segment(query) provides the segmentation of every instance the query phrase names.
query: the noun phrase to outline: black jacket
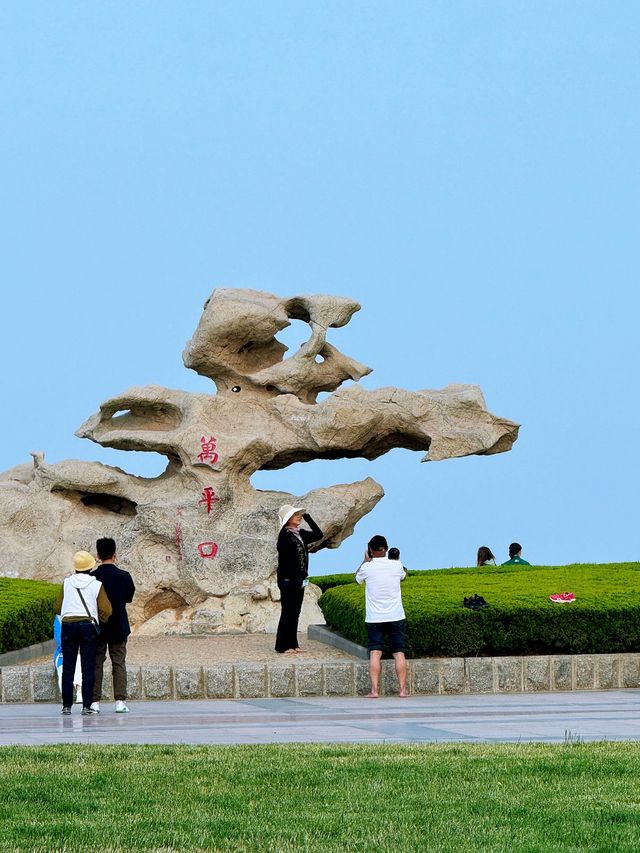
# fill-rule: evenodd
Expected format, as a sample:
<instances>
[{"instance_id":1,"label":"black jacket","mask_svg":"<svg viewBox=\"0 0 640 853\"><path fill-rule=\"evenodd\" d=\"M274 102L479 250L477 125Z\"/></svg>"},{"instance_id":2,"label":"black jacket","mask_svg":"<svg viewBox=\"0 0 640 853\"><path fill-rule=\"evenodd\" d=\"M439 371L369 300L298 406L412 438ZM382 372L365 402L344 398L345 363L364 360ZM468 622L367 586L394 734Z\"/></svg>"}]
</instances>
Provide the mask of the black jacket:
<instances>
[{"instance_id":1,"label":"black jacket","mask_svg":"<svg viewBox=\"0 0 640 853\"><path fill-rule=\"evenodd\" d=\"M308 513L302 517L312 530L299 529L299 537L284 526L280 531L277 542L278 560L277 578L278 584L301 584L308 574L309 556L308 544L320 540L324 534Z\"/></svg>"},{"instance_id":2,"label":"black jacket","mask_svg":"<svg viewBox=\"0 0 640 853\"><path fill-rule=\"evenodd\" d=\"M112 614L105 625L101 629L101 640L108 642L118 643L124 641L131 632L126 608L126 604L132 601L135 590L135 586L131 576L128 572L119 568L114 564L101 564L89 574L96 577L102 584L112 606Z\"/></svg>"}]
</instances>

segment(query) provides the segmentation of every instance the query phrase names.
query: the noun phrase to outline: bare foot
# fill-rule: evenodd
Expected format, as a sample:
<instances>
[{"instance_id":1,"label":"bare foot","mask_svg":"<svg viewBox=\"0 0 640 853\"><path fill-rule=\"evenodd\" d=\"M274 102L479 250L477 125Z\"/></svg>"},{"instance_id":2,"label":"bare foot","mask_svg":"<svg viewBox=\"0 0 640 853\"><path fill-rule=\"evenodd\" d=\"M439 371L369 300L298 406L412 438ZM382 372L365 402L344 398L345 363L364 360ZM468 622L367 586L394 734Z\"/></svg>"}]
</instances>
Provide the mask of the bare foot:
<instances>
[{"instance_id":1,"label":"bare foot","mask_svg":"<svg viewBox=\"0 0 640 853\"><path fill-rule=\"evenodd\" d=\"M402 698L408 698L410 694L406 691L402 691L399 693L399 697Z\"/></svg>"},{"instance_id":2,"label":"bare foot","mask_svg":"<svg viewBox=\"0 0 640 853\"><path fill-rule=\"evenodd\" d=\"M379 694L378 693L370 692L363 697L373 699L379 698Z\"/></svg>"},{"instance_id":3,"label":"bare foot","mask_svg":"<svg viewBox=\"0 0 640 853\"><path fill-rule=\"evenodd\" d=\"M305 653L306 651L307 650L301 647L297 647L294 651L297 653Z\"/></svg>"},{"instance_id":4,"label":"bare foot","mask_svg":"<svg viewBox=\"0 0 640 853\"><path fill-rule=\"evenodd\" d=\"M294 649L287 649L281 654L288 655L293 655L297 654L297 651Z\"/></svg>"}]
</instances>

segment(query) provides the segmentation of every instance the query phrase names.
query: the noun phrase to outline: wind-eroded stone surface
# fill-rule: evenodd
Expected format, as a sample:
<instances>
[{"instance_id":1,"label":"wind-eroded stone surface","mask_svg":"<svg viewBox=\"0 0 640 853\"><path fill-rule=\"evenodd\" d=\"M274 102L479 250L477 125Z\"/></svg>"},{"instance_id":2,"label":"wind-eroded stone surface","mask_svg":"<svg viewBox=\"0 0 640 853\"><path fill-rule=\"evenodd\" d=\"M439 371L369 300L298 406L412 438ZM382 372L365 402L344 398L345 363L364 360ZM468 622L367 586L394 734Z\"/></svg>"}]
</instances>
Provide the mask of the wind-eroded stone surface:
<instances>
[{"instance_id":1,"label":"wind-eroded stone surface","mask_svg":"<svg viewBox=\"0 0 640 853\"><path fill-rule=\"evenodd\" d=\"M162 476L147 480L98 463L71 461L48 465L42 453L34 454L33 466L21 465L0 475L1 534L0 571L6 575L59 580L69 573L71 553L80 547L92 551L96 537L107 535L116 538L121 564L133 572L139 592L130 613L140 633L191 633L274 630L278 618L276 566L277 507L284 502L306 506L324 531L324 538L315 548L337 547L384 494L373 479L319 489L302 496L253 489L249 477L258 470L283 468L300 461L357 457L373 459L396 447L422 450L429 461L476 454L491 454L509 450L517 436L518 425L489 413L477 386L453 385L441 390L410 392L390 387L369 392L356 385L338 388L347 379L358 380L370 370L326 343L326 329L345 325L359 306L350 300L323 295L281 299L270 294L244 290L216 290L209 299L197 329L184 354L185 365L216 381L217 395L194 394L152 386L134 388L106 402L76 433L109 448L160 452L169 460ZM284 359L286 348L275 337L292 319L301 319L310 325L310 338L290 359ZM303 610L303 623L322 620L312 591ZM315 402L319 391L333 391L323 402Z\"/></svg>"}]
</instances>

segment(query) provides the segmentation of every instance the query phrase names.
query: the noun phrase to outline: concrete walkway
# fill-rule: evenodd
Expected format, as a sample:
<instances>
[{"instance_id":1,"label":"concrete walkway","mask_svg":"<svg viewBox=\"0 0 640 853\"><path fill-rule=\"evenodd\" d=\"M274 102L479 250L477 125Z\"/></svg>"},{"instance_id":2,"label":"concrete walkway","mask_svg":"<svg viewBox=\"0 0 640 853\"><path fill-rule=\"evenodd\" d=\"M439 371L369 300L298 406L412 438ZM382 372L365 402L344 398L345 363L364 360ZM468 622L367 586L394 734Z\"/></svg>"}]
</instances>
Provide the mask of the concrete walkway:
<instances>
[{"instance_id":1,"label":"concrete walkway","mask_svg":"<svg viewBox=\"0 0 640 853\"><path fill-rule=\"evenodd\" d=\"M69 743L124 744L180 744L333 743L358 742L368 743L475 742L562 742L567 739L598 740L640 740L640 690L628 689L621 691L596 691L506 695L418 696L406 699L314 698L132 702L130 714L115 715L112 703L104 704L100 717L81 717L79 706L75 706L71 717L61 717L58 704L0 705L0 745L31 745Z\"/></svg>"}]
</instances>

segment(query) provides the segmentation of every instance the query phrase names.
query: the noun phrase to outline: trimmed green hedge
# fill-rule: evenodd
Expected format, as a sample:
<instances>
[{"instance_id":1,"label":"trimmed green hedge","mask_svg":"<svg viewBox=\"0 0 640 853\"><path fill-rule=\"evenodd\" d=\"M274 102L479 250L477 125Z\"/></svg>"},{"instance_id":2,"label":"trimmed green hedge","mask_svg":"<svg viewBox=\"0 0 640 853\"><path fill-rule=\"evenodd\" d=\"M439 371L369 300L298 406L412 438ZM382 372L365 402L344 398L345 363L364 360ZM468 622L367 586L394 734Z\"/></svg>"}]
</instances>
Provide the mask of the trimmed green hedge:
<instances>
[{"instance_id":1,"label":"trimmed green hedge","mask_svg":"<svg viewBox=\"0 0 640 853\"><path fill-rule=\"evenodd\" d=\"M408 654L415 657L579 653L631 652L640 650L640 563L620 564L578 564L556 567L484 567L480 569L454 569L414 572L402 583L403 600L408 626ZM319 603L328 624L353 641L366 645L364 587L354 583L352 575L347 575L353 581L347 584L343 580L324 591ZM483 596L490 606L486 610L472 611L463 607L463 599L475 593ZM566 591L574 592L577 600L571 604L553 604L548 595Z\"/></svg>"},{"instance_id":2,"label":"trimmed green hedge","mask_svg":"<svg viewBox=\"0 0 640 853\"><path fill-rule=\"evenodd\" d=\"M354 583L355 572L343 573L321 576L310 576L309 581L320 588L324 592L328 589L338 586ZM407 570L407 577L418 576L422 576L426 570Z\"/></svg>"},{"instance_id":3,"label":"trimmed green hedge","mask_svg":"<svg viewBox=\"0 0 640 853\"><path fill-rule=\"evenodd\" d=\"M39 581L0 577L0 653L16 650L52 638L56 599L60 590L60 585Z\"/></svg>"},{"instance_id":4,"label":"trimmed green hedge","mask_svg":"<svg viewBox=\"0 0 640 853\"><path fill-rule=\"evenodd\" d=\"M354 573L348 574L337 574L322 576L310 576L309 581L320 588L323 593L327 590L334 587L354 583Z\"/></svg>"}]
</instances>

